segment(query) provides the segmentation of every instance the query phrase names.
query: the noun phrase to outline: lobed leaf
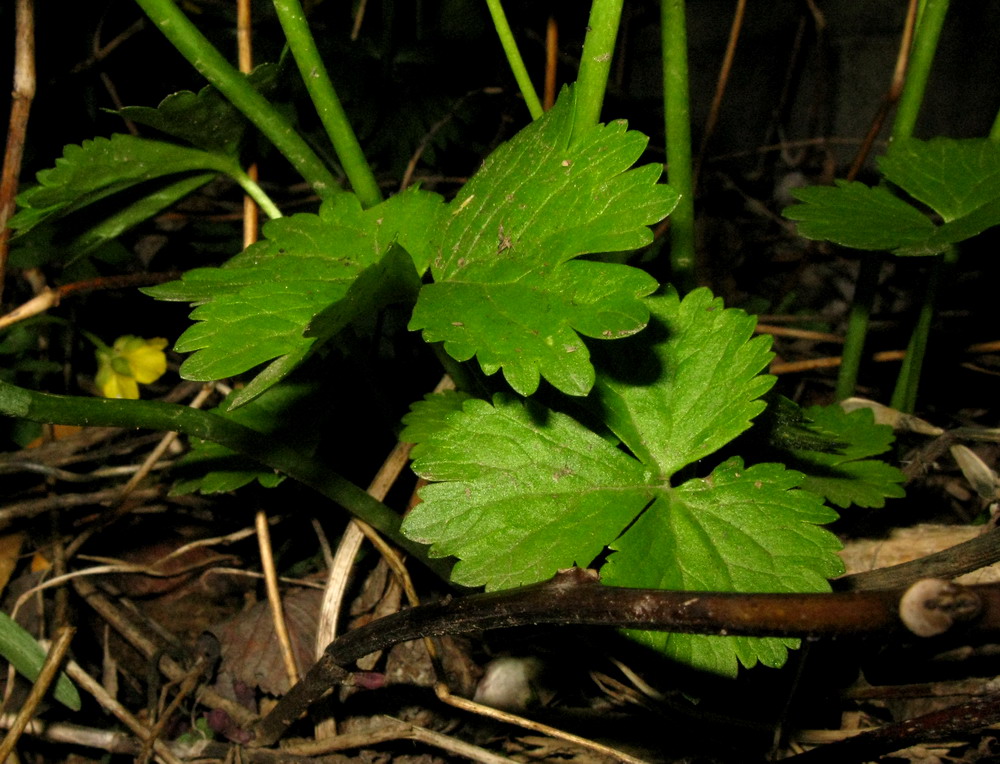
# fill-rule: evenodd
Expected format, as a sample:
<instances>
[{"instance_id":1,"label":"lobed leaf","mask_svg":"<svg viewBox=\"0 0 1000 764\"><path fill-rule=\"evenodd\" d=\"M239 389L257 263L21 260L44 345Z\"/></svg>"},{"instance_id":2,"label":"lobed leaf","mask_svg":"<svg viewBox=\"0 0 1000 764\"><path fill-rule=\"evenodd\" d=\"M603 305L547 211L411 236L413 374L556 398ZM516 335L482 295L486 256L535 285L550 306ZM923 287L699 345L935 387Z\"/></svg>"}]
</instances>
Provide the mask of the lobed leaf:
<instances>
[{"instance_id":1,"label":"lobed leaf","mask_svg":"<svg viewBox=\"0 0 1000 764\"><path fill-rule=\"evenodd\" d=\"M172 174L207 170L222 173L237 173L240 169L234 158L201 150L129 135L115 134L110 139L101 137L65 147L63 157L56 160L56 166L37 173L38 184L19 195L18 202L24 208L9 221L12 228L23 232L52 216L67 213L144 182Z\"/></svg>"},{"instance_id":2,"label":"lobed leaf","mask_svg":"<svg viewBox=\"0 0 1000 764\"><path fill-rule=\"evenodd\" d=\"M460 414L451 414L415 449L413 467L417 475L436 482L421 490L422 502L404 519L403 533L415 540L431 544L432 557L458 556L461 561L453 568L452 581L469 586L486 585L488 589L508 588L549 578L560 568L588 565L649 501L648 474L639 463L569 417L499 394L492 403L474 399L466 401Z\"/></svg>"},{"instance_id":3,"label":"lobed leaf","mask_svg":"<svg viewBox=\"0 0 1000 764\"><path fill-rule=\"evenodd\" d=\"M117 113L125 118L148 126L210 152L235 156L250 123L217 89L209 85L196 92L180 91L165 97L157 107L133 106L121 108ZM279 66L272 64L265 64L255 68L250 74L242 75L259 91L272 90Z\"/></svg>"},{"instance_id":4,"label":"lobed leaf","mask_svg":"<svg viewBox=\"0 0 1000 764\"><path fill-rule=\"evenodd\" d=\"M924 141L911 138L895 139L878 162L879 168L886 178L938 213L946 223L968 215L984 205L1000 200L1000 142L986 138L955 139L940 137Z\"/></svg>"},{"instance_id":5,"label":"lobed leaf","mask_svg":"<svg viewBox=\"0 0 1000 764\"><path fill-rule=\"evenodd\" d=\"M647 139L620 122L596 126L569 146L573 112L573 91L565 89L555 107L493 153L450 206L431 268L435 283L422 289L410 325L430 342L443 342L446 351L460 361L477 356L487 375L502 368L507 381L522 395L533 393L542 376L568 395L585 395L595 381L588 350L579 335L609 340L630 335L644 328L649 315L640 298L656 290L656 281L643 272L627 266L597 262L570 262L582 254L633 250L652 241L648 226L666 217L678 201L675 191L657 183L662 168L653 165L629 170L644 150Z\"/></svg>"},{"instance_id":6,"label":"lobed leaf","mask_svg":"<svg viewBox=\"0 0 1000 764\"><path fill-rule=\"evenodd\" d=\"M841 547L836 537L818 525L836 520L836 513L824 506L817 495L796 489L804 477L777 464L761 464L746 468L737 456L717 467L707 478L689 480L677 488L662 490L658 499L612 547L616 550L602 570L602 580L611 585L697 591L788 592L829 591L828 579L844 570L835 552ZM797 640L777 638L713 637L655 632L629 632L637 640L695 668L734 676L738 661L748 668L759 662L776 668L785 662L787 649L797 645Z\"/></svg>"},{"instance_id":7,"label":"lobed leaf","mask_svg":"<svg viewBox=\"0 0 1000 764\"><path fill-rule=\"evenodd\" d=\"M837 517L816 495L798 488L804 476L774 463L744 467L741 459L733 457L704 478L678 480L679 470L714 452L745 430L764 405L760 399L774 379L758 375L770 359L768 338L752 338L754 320L741 311L728 310L706 290L697 290L681 300L673 289L646 302L653 318L649 330L616 346L614 366L598 358L599 377L590 401L633 456L567 415L498 395L492 404L473 398L456 411L453 399L415 407L415 470L433 483L421 491L422 502L402 524L405 535L431 545L433 556L458 556L453 576L458 583L501 588L538 581L569 565L588 565L609 545L615 550L601 573L610 584L664 588L747 592L828 590L827 577L841 572L837 538L818 526ZM794 640L643 634L636 638L698 668L731 676L738 663L780 665Z\"/></svg>"},{"instance_id":8,"label":"lobed leaf","mask_svg":"<svg viewBox=\"0 0 1000 764\"><path fill-rule=\"evenodd\" d=\"M937 138L927 141L907 138L894 140L885 156L879 158L879 166L885 177L904 192L940 215L944 223L938 226L920 210L895 195L885 185L871 188L861 183L837 181L836 187L816 187L797 190L794 195L804 203L785 209L785 217L799 221L799 232L808 238L829 240L847 247L875 250L893 250L901 256L933 255L1000 223L1000 143L989 139L957 139Z\"/></svg>"},{"instance_id":9,"label":"lobed leaf","mask_svg":"<svg viewBox=\"0 0 1000 764\"><path fill-rule=\"evenodd\" d=\"M875 424L873 412L869 409L859 409L849 413L836 405L822 407L816 405L805 410L809 429L821 435L838 440L842 444L837 453L799 448L790 449L785 463L807 474L802 487L823 497L837 506L845 508L853 504L861 507L882 508L886 498L898 498L905 495L901 485L906 479L900 470L882 461L867 458L888 451L894 438L891 426Z\"/></svg>"},{"instance_id":10,"label":"lobed leaf","mask_svg":"<svg viewBox=\"0 0 1000 764\"><path fill-rule=\"evenodd\" d=\"M828 240L846 247L871 250L890 250L924 243L934 232L935 226L924 214L894 195L884 186L870 187L862 183L837 180L835 186L818 186L798 189L793 192L794 196L804 203L786 208L783 213L787 218L798 221L798 232L809 239Z\"/></svg>"},{"instance_id":11,"label":"lobed leaf","mask_svg":"<svg viewBox=\"0 0 1000 764\"><path fill-rule=\"evenodd\" d=\"M363 211L356 197L346 193L324 203L318 214L301 214L268 222L263 229L265 238L219 268L196 269L186 273L181 280L143 290L157 299L194 302L197 306L190 316L198 322L182 334L176 345L177 351L194 353L181 365L181 375L187 379L210 380L233 376L270 361L270 365L233 404L239 405L284 377L306 357L318 337L328 337L357 316L373 313L382 299L389 300L417 291L417 271L426 266L428 231L432 231L440 206L440 196L413 189ZM318 322L311 335L305 335L314 319ZM397 242L410 254L400 257Z\"/></svg>"},{"instance_id":12,"label":"lobed leaf","mask_svg":"<svg viewBox=\"0 0 1000 764\"><path fill-rule=\"evenodd\" d=\"M681 300L676 291L668 287L663 294L647 301L658 325L634 341L637 347L623 354L633 361L618 361L614 373L604 374L595 389L595 398L600 402L605 422L639 459L653 467L664 480L685 466L714 452L748 428L753 418L766 408L760 397L774 384L774 377L759 374L771 360L769 337L752 337L756 319L739 310L728 309L705 288L697 289Z\"/></svg>"}]
</instances>

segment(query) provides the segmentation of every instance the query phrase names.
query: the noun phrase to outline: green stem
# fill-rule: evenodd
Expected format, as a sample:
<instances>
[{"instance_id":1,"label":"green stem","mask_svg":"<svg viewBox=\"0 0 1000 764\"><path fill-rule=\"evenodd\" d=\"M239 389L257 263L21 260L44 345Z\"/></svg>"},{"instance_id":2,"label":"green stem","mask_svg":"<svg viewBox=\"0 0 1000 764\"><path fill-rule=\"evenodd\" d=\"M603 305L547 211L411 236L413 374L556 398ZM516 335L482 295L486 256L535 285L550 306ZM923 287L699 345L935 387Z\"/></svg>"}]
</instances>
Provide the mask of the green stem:
<instances>
[{"instance_id":1,"label":"green stem","mask_svg":"<svg viewBox=\"0 0 1000 764\"><path fill-rule=\"evenodd\" d=\"M533 120L542 115L543 109L519 51L506 17L500 0L486 0L497 33L516 81Z\"/></svg>"},{"instance_id":2,"label":"green stem","mask_svg":"<svg viewBox=\"0 0 1000 764\"><path fill-rule=\"evenodd\" d=\"M892 139L898 139L912 136L922 101L949 0L922 0L910 61L892 129ZM838 401L851 396L854 392L882 260L873 255L863 257L856 285L854 302L851 308L849 323L836 390ZM905 397L900 391L906 389L915 395L915 389L908 379L911 373L909 362L904 363L893 399L898 395ZM915 338L921 330L918 323L911 343L915 349L919 346L926 347L926 336L922 342ZM921 318L933 300L926 294ZM928 315L927 328L931 324Z\"/></svg>"},{"instance_id":3,"label":"green stem","mask_svg":"<svg viewBox=\"0 0 1000 764\"><path fill-rule=\"evenodd\" d=\"M252 198L271 220L282 217L282 213L271 199L263 190L247 173L241 171L238 173L233 173L232 176L248 196Z\"/></svg>"},{"instance_id":4,"label":"green stem","mask_svg":"<svg viewBox=\"0 0 1000 764\"><path fill-rule=\"evenodd\" d=\"M661 0L661 25L667 168L668 183L680 194L680 199L670 218L670 252L672 279L681 291L693 288L695 280L695 224L689 104L686 21L684 0Z\"/></svg>"},{"instance_id":5,"label":"green stem","mask_svg":"<svg viewBox=\"0 0 1000 764\"><path fill-rule=\"evenodd\" d=\"M917 322L910 338L891 401L891 407L905 413L912 413L915 408L919 383L934 315L937 297L944 275L957 263L957 249L952 245L945 254L934 258Z\"/></svg>"},{"instance_id":6,"label":"green stem","mask_svg":"<svg viewBox=\"0 0 1000 764\"><path fill-rule=\"evenodd\" d=\"M428 562L427 548L408 539L400 533L401 517L360 488L289 444L220 416L181 405L153 401L100 399L57 395L30 391L0 380L0 414L37 422L89 426L140 428L179 433L217 443L305 484L346 509L422 561ZM442 566L427 563L440 572Z\"/></svg>"},{"instance_id":7,"label":"green stem","mask_svg":"<svg viewBox=\"0 0 1000 764\"><path fill-rule=\"evenodd\" d=\"M912 136L925 91L933 59L937 49L940 34L949 4L949 0L922 0L919 17L915 31L913 47L903 90L901 94L892 131L892 139Z\"/></svg>"},{"instance_id":8,"label":"green stem","mask_svg":"<svg viewBox=\"0 0 1000 764\"><path fill-rule=\"evenodd\" d=\"M999 110L992 127L989 136L990 139L996 141L1000 141L1000 112Z\"/></svg>"},{"instance_id":9,"label":"green stem","mask_svg":"<svg viewBox=\"0 0 1000 764\"><path fill-rule=\"evenodd\" d=\"M381 191L342 106L318 50L299 0L274 0L274 7L303 81L324 127L352 187L364 207L369 208L383 201Z\"/></svg>"},{"instance_id":10,"label":"green stem","mask_svg":"<svg viewBox=\"0 0 1000 764\"><path fill-rule=\"evenodd\" d=\"M624 0L593 0L584 43L576 88L573 140L599 123Z\"/></svg>"},{"instance_id":11,"label":"green stem","mask_svg":"<svg viewBox=\"0 0 1000 764\"><path fill-rule=\"evenodd\" d=\"M835 393L836 400L840 401L852 396L855 391L865 345L870 318L883 261L881 253L869 252L862 255L849 317Z\"/></svg>"},{"instance_id":12,"label":"green stem","mask_svg":"<svg viewBox=\"0 0 1000 764\"><path fill-rule=\"evenodd\" d=\"M326 198L339 191L339 184L334 176L291 125L265 98L250 85L245 76L233 67L176 6L173 0L135 0L138 4L176 49L215 87L264 134L291 163L319 196Z\"/></svg>"},{"instance_id":13,"label":"green stem","mask_svg":"<svg viewBox=\"0 0 1000 764\"><path fill-rule=\"evenodd\" d=\"M923 99L932 64L949 4L949 0L922 0L907 74L892 132L893 140L912 136ZM893 407L908 414L914 410L922 364L926 351L944 264L945 256L937 256L926 285L919 317L908 344L907 353L899 373L891 402ZM947 257L953 259L956 251L952 246Z\"/></svg>"}]
</instances>

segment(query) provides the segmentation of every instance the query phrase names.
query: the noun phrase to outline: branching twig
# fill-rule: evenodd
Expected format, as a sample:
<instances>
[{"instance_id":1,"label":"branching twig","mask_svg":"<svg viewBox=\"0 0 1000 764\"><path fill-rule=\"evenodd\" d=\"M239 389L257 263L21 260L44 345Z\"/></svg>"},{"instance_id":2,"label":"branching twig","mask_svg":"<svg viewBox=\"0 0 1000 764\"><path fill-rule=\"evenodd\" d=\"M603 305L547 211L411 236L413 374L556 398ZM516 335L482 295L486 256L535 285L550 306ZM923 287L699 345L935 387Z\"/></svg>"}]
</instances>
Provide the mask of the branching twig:
<instances>
[{"instance_id":1,"label":"branching twig","mask_svg":"<svg viewBox=\"0 0 1000 764\"><path fill-rule=\"evenodd\" d=\"M591 572L571 568L548 581L516 589L442 601L388 616L347 634L332 644L299 685L295 685L256 729L256 743L269 746L279 738L286 728L333 684L353 681L347 667L364 655L396 643L422 637L537 624L594 625L720 635L839 637L900 632L903 628L898 612L902 592L898 590L825 594L750 594L648 590L601 586ZM962 590L980 601L975 617L965 625L970 631L993 633L1000 631L1000 585L985 585Z\"/></svg>"}]
</instances>

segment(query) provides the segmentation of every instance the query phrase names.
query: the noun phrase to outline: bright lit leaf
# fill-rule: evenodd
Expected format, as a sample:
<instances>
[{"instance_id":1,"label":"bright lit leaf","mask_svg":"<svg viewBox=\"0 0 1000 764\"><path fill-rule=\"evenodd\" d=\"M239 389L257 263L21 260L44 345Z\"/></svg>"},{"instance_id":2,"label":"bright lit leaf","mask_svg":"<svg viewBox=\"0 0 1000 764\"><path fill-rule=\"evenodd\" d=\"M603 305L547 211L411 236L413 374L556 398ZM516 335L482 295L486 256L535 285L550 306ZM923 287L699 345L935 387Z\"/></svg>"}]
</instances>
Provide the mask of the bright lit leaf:
<instances>
[{"instance_id":1,"label":"bright lit leaf","mask_svg":"<svg viewBox=\"0 0 1000 764\"><path fill-rule=\"evenodd\" d=\"M422 330L427 342L442 342L449 355L462 362L476 356L487 375L502 368L506 379L521 395L535 392L541 376L570 395L586 395L594 383L594 369L581 336L611 340L637 333L647 324L648 312L641 298L656 290L656 281L642 271L624 265L575 260L579 255L634 250L653 240L649 226L663 219L676 206L677 194L669 187L658 183L662 168L657 164L629 170L644 151L648 139L620 122L597 126L582 135L569 148L573 111L572 89L565 89L555 107L494 152L449 206L438 250L431 263L434 283L423 288L409 327Z\"/></svg>"},{"instance_id":2,"label":"bright lit leaf","mask_svg":"<svg viewBox=\"0 0 1000 764\"><path fill-rule=\"evenodd\" d=\"M605 582L621 586L744 592L828 591L827 578L841 572L837 538L819 526L837 517L816 495L798 488L804 475L775 464L745 465L735 457L696 477L687 471L746 430L765 405L761 398L774 379L760 374L770 360L769 338L753 336L753 319L740 311L727 309L706 290L697 290L682 300L670 290L646 302L652 315L650 328L635 338L616 343L613 367L600 354L598 381L589 402L629 452L565 414L502 396L492 402L468 400L458 412L453 403L440 402L438 426L428 424L435 412L427 402L414 406L423 439L414 452L416 472L434 483L421 490L422 501L404 521L403 531L413 539L432 544L432 555L459 557L453 576L460 583L498 589L545 579L567 565L590 565L608 546L615 550L601 572ZM704 637L645 633L638 638L677 659L705 670L732 676L741 664L780 665L795 640Z\"/></svg>"}]
</instances>

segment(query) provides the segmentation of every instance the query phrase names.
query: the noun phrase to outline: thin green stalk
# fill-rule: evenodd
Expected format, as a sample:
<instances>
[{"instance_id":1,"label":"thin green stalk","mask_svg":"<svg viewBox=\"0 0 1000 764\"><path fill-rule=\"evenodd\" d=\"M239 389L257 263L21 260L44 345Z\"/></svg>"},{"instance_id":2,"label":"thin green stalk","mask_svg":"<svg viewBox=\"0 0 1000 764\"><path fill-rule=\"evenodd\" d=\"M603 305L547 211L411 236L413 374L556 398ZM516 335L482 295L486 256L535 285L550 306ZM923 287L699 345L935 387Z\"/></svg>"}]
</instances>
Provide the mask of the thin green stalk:
<instances>
[{"instance_id":1,"label":"thin green stalk","mask_svg":"<svg viewBox=\"0 0 1000 764\"><path fill-rule=\"evenodd\" d=\"M259 185L246 173L242 171L238 173L230 173L243 190L264 212L270 219L274 219L282 217L282 213L275 204Z\"/></svg>"},{"instance_id":2,"label":"thin green stalk","mask_svg":"<svg viewBox=\"0 0 1000 764\"><path fill-rule=\"evenodd\" d=\"M996 141L1000 141L1000 113L999 111L992 126L989 136L990 139Z\"/></svg>"},{"instance_id":3,"label":"thin green stalk","mask_svg":"<svg viewBox=\"0 0 1000 764\"><path fill-rule=\"evenodd\" d=\"M360 488L289 444L220 416L181 405L153 401L104 399L56 395L31 391L0 380L0 414L37 422L87 426L106 426L171 431L217 443L280 472L312 488L366 522L402 548L440 572L443 566L428 561L427 548L408 539L400 533L401 517Z\"/></svg>"},{"instance_id":4,"label":"thin green stalk","mask_svg":"<svg viewBox=\"0 0 1000 764\"><path fill-rule=\"evenodd\" d=\"M303 81L353 190L365 208L374 206L382 201L382 195L375 177L344 111L309 28L300 0L274 0L274 7Z\"/></svg>"},{"instance_id":5,"label":"thin green stalk","mask_svg":"<svg viewBox=\"0 0 1000 764\"><path fill-rule=\"evenodd\" d=\"M138 4L176 49L215 87L264 134L297 170L319 196L328 198L340 189L335 177L286 119L259 93L250 85L246 78L226 60L177 7L172 0L135 0Z\"/></svg>"},{"instance_id":6,"label":"thin green stalk","mask_svg":"<svg viewBox=\"0 0 1000 764\"><path fill-rule=\"evenodd\" d=\"M891 401L892 407L902 412L911 413L915 408L922 367L925 356L938 293L942 282L957 261L957 248L952 245L945 254L934 258L926 286L924 298L917 321L907 347L906 354L901 367Z\"/></svg>"},{"instance_id":7,"label":"thin green stalk","mask_svg":"<svg viewBox=\"0 0 1000 764\"><path fill-rule=\"evenodd\" d=\"M923 0L914 35L914 41L904 86L897 108L892 131L892 139L912 136L924 95L933 59L937 49L940 34L949 4L949 0Z\"/></svg>"},{"instance_id":8,"label":"thin green stalk","mask_svg":"<svg viewBox=\"0 0 1000 764\"><path fill-rule=\"evenodd\" d=\"M497 33L516 81L533 120L538 118L543 114L543 109L519 51L511 29L507 20L500 0L486 0Z\"/></svg>"},{"instance_id":9,"label":"thin green stalk","mask_svg":"<svg viewBox=\"0 0 1000 764\"><path fill-rule=\"evenodd\" d=\"M914 129L949 4L949 0L923 0L918 18L910 64L891 135L894 139L912 136ZM931 273L926 284L919 316L908 343L907 353L899 373L891 402L894 408L906 413L914 411L922 368L934 315L936 301L946 256L936 256ZM954 260L957 251L952 247L947 257Z\"/></svg>"},{"instance_id":10,"label":"thin green stalk","mask_svg":"<svg viewBox=\"0 0 1000 764\"><path fill-rule=\"evenodd\" d=\"M923 98L949 0L923 0L915 32L910 61L892 129L893 140L912 136ZM854 394L881 263L876 255L863 258L856 286L836 389L837 400L841 400ZM895 389L902 399L915 401L917 382L933 309L933 298L929 291L925 296L921 316L909 343L916 353L919 347L919 358L907 356ZM908 391L905 395L898 392L904 389Z\"/></svg>"},{"instance_id":11,"label":"thin green stalk","mask_svg":"<svg viewBox=\"0 0 1000 764\"><path fill-rule=\"evenodd\" d=\"M860 268L855 284L855 292L850 308L847 327L835 393L836 400L841 401L854 395L863 354L870 318L884 257L878 252L868 252L861 255Z\"/></svg>"},{"instance_id":12,"label":"thin green stalk","mask_svg":"<svg viewBox=\"0 0 1000 764\"><path fill-rule=\"evenodd\" d=\"M584 42L575 95L575 110L573 130L573 140L599 123L624 0L593 0L588 23L588 30Z\"/></svg>"},{"instance_id":13,"label":"thin green stalk","mask_svg":"<svg viewBox=\"0 0 1000 764\"><path fill-rule=\"evenodd\" d=\"M686 22L684 0L661 0L661 32L666 140L667 172L668 183L680 194L680 199L670 218L670 253L672 280L679 289L686 290L695 286L695 226L689 100Z\"/></svg>"}]
</instances>

